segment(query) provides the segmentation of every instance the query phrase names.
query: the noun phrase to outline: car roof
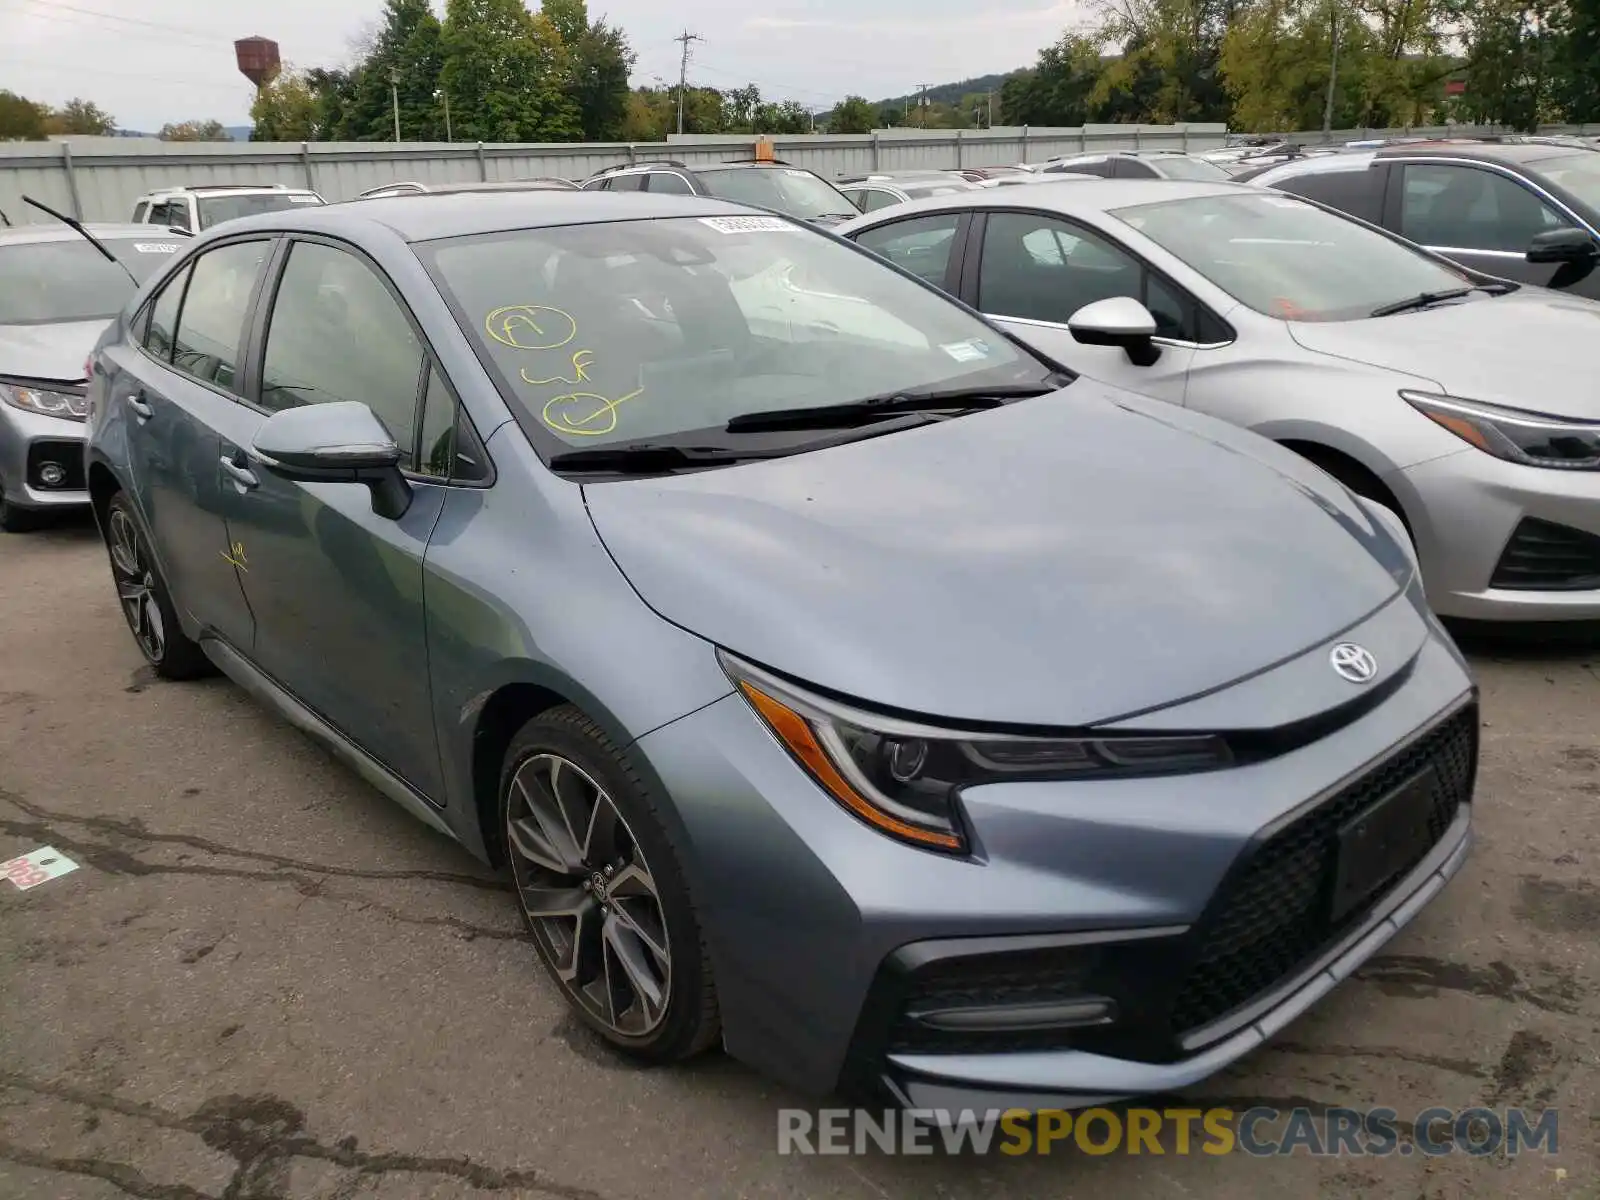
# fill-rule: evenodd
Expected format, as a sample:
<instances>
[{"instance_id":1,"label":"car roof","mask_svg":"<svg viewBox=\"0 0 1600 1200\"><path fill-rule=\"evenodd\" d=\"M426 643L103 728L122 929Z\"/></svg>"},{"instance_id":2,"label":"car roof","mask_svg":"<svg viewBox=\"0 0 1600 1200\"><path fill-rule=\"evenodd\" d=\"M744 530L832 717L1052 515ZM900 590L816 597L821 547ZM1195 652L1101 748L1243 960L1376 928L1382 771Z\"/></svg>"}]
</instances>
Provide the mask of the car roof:
<instances>
[{"instance_id":1,"label":"car roof","mask_svg":"<svg viewBox=\"0 0 1600 1200\"><path fill-rule=\"evenodd\" d=\"M38 223L7 228L0 225L0 246L11 244L27 244L43 242L83 240L77 232L65 225L53 223ZM84 227L97 238L114 240L136 237L151 239L166 239L184 242L191 240L188 236L168 230L158 225L129 223L86 223Z\"/></svg>"},{"instance_id":2,"label":"car roof","mask_svg":"<svg viewBox=\"0 0 1600 1200\"><path fill-rule=\"evenodd\" d=\"M1569 145L1541 143L1427 142L1386 147L1376 152L1378 158L1417 157L1459 158L1491 162L1531 163L1550 158L1571 156L1579 147Z\"/></svg>"},{"instance_id":3,"label":"car roof","mask_svg":"<svg viewBox=\"0 0 1600 1200\"><path fill-rule=\"evenodd\" d=\"M229 184L225 185L180 185L153 189L141 196L140 201L161 197L188 196L225 196L243 194L278 193L289 194L316 194L311 189L280 184Z\"/></svg>"},{"instance_id":4,"label":"car roof","mask_svg":"<svg viewBox=\"0 0 1600 1200\"><path fill-rule=\"evenodd\" d=\"M870 218L905 217L919 212L963 208L1013 208L1021 210L1055 209L1065 213L1102 212L1140 204L1241 193L1259 195L1261 189L1228 181L1206 182L1151 179L1124 180L1081 177L1077 180L1042 183L1022 189L984 188L911 201L870 214ZM846 230L876 222L861 217L846 223Z\"/></svg>"},{"instance_id":5,"label":"car roof","mask_svg":"<svg viewBox=\"0 0 1600 1200\"><path fill-rule=\"evenodd\" d=\"M760 209L706 197L642 192L615 193L558 189L530 189L510 191L429 193L386 198L383 204L335 204L286 210L232 219L217 228L232 234L258 229L346 234L362 229L387 229L409 242L522 229L681 217L770 214Z\"/></svg>"}]
</instances>

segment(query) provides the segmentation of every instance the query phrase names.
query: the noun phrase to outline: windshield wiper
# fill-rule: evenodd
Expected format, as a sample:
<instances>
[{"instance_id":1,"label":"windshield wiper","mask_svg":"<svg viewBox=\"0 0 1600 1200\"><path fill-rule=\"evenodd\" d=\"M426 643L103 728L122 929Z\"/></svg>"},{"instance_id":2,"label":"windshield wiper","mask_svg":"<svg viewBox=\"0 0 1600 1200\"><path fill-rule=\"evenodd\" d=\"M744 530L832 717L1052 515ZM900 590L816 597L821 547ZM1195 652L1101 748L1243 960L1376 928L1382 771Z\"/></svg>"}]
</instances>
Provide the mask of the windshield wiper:
<instances>
[{"instance_id":1,"label":"windshield wiper","mask_svg":"<svg viewBox=\"0 0 1600 1200\"><path fill-rule=\"evenodd\" d=\"M1015 400L1041 396L1058 390L1063 384L1045 382L1040 384L967 387L938 391L890 393L845 404L781 409L743 414L730 419L723 429L730 433L793 430L845 428L887 420L903 414L948 410L973 411L998 407Z\"/></svg>"},{"instance_id":2,"label":"windshield wiper","mask_svg":"<svg viewBox=\"0 0 1600 1200\"><path fill-rule=\"evenodd\" d=\"M1371 317L1382 317L1430 307L1436 304L1465 297L1479 290L1494 292L1501 290L1497 285L1477 285L1469 287L1431 292L1424 292L1406 299L1379 306L1370 312Z\"/></svg>"},{"instance_id":3,"label":"windshield wiper","mask_svg":"<svg viewBox=\"0 0 1600 1200\"><path fill-rule=\"evenodd\" d=\"M690 468L777 457L792 453L790 449L767 451L740 450L726 447L684 446L665 444L638 443L616 447L603 447L562 452L552 455L548 464L552 470L618 474L654 474Z\"/></svg>"}]
</instances>

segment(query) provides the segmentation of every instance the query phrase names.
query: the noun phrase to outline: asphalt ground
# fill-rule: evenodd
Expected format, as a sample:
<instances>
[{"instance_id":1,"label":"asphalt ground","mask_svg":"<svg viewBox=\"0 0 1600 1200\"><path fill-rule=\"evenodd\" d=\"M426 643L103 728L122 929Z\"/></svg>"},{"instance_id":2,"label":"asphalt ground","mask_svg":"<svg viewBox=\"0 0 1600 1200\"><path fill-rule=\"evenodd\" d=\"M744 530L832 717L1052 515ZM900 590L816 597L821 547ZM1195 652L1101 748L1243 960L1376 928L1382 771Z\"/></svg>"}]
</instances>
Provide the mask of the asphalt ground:
<instances>
[{"instance_id":1,"label":"asphalt ground","mask_svg":"<svg viewBox=\"0 0 1600 1200\"><path fill-rule=\"evenodd\" d=\"M1476 649L1485 720L1474 855L1447 891L1360 973L1266 1047L1171 1105L1390 1108L1399 1114L1400 1148L1386 1157L1226 1154L1083 1154L1067 1138L1048 1155L779 1155L777 1110L831 1103L788 1093L716 1053L681 1068L640 1071L618 1060L569 1018L522 937L511 897L467 854L411 819L225 680L164 684L144 668L115 604L103 551L87 523L0 540L0 860L50 844L81 867L26 892L0 882L0 1197L48 1200L349 1200L354 1197L986 1197L1326 1197L1600 1197L1600 815L1600 651ZM1408 1118L1431 1106L1557 1109L1559 1153L1409 1155Z\"/></svg>"}]
</instances>

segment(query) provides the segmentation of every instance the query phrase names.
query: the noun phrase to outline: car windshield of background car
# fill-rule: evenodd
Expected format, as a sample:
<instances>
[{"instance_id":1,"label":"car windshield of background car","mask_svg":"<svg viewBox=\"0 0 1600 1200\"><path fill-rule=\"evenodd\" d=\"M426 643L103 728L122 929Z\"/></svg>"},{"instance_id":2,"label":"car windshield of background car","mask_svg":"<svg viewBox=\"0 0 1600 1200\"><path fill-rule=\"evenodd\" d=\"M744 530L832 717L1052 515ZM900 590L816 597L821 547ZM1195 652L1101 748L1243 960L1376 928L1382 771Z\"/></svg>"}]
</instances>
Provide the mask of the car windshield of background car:
<instances>
[{"instance_id":1,"label":"car windshield of background car","mask_svg":"<svg viewBox=\"0 0 1600 1200\"><path fill-rule=\"evenodd\" d=\"M700 168L697 173L711 195L731 201L754 204L779 211L803 220L832 216L855 216L852 203L829 183L805 170L778 167L756 168Z\"/></svg>"},{"instance_id":2,"label":"car windshield of background car","mask_svg":"<svg viewBox=\"0 0 1600 1200\"><path fill-rule=\"evenodd\" d=\"M1109 214L1146 236L1245 305L1268 316L1289 320L1338 321L1369 317L1374 309L1425 293L1457 290L1471 285L1468 277L1366 226L1293 197L1274 194L1227 193L1119 208Z\"/></svg>"},{"instance_id":3,"label":"car windshield of background car","mask_svg":"<svg viewBox=\"0 0 1600 1200\"><path fill-rule=\"evenodd\" d=\"M944 297L869 255L788 219L775 216L737 215L601 223L443 239L415 247L523 425L548 449L629 443L721 427L733 417L782 409L841 405L899 392L1036 385L1051 378L1054 370Z\"/></svg>"},{"instance_id":4,"label":"car windshield of background car","mask_svg":"<svg viewBox=\"0 0 1600 1200\"><path fill-rule=\"evenodd\" d=\"M134 283L120 266L108 261L89 243L77 238L0 246L0 324L26 324L111 319L135 291ZM100 239L140 283L166 264L186 242L156 235L133 238Z\"/></svg>"},{"instance_id":5,"label":"car windshield of background car","mask_svg":"<svg viewBox=\"0 0 1600 1200\"><path fill-rule=\"evenodd\" d=\"M323 201L313 194L284 192L280 193L254 193L228 196L204 197L199 200L201 227L207 228L226 220L287 209L322 205Z\"/></svg>"}]
</instances>

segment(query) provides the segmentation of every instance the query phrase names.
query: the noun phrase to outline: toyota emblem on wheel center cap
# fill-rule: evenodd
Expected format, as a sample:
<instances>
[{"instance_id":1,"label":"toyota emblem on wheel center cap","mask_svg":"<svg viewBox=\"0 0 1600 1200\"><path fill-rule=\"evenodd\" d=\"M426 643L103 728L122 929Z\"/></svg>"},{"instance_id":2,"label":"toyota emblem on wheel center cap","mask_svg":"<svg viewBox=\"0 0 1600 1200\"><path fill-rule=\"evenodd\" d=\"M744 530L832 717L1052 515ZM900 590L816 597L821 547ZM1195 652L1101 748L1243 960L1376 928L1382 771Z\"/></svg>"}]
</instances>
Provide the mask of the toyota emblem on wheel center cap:
<instances>
[{"instance_id":1,"label":"toyota emblem on wheel center cap","mask_svg":"<svg viewBox=\"0 0 1600 1200\"><path fill-rule=\"evenodd\" d=\"M1350 682L1360 684L1368 683L1376 676L1378 669L1376 660L1372 653L1359 645L1347 642L1335 645L1329 655L1333 669L1343 678Z\"/></svg>"}]
</instances>

